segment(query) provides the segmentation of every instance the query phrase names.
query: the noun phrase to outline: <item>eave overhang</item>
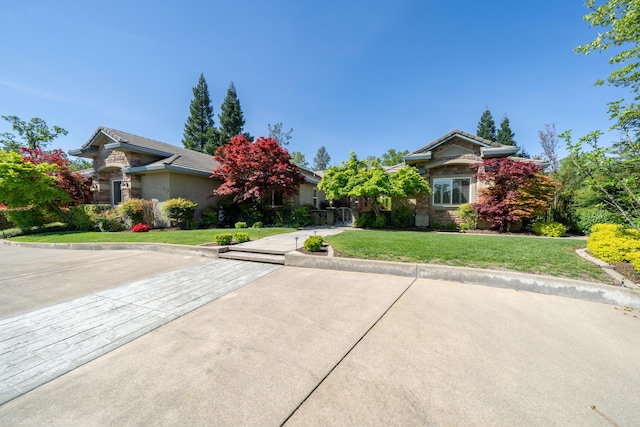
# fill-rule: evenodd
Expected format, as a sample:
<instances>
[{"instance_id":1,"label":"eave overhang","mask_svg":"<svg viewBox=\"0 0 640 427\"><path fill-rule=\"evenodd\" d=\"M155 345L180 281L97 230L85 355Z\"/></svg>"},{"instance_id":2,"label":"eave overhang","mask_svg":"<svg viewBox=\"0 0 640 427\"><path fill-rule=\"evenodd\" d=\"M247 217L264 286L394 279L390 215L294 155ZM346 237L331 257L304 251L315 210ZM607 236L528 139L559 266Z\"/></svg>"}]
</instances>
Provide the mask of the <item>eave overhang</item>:
<instances>
[{"instance_id":1,"label":"eave overhang","mask_svg":"<svg viewBox=\"0 0 640 427\"><path fill-rule=\"evenodd\" d=\"M122 172L126 173L135 174L139 174L168 171L177 172L187 174L200 176L211 177L212 173L210 172L200 171L178 166L173 165L161 164L155 164L151 165L143 166L138 166L127 168L122 169Z\"/></svg>"},{"instance_id":2,"label":"eave overhang","mask_svg":"<svg viewBox=\"0 0 640 427\"><path fill-rule=\"evenodd\" d=\"M481 157L483 158L506 157L511 155L515 155L518 151L520 147L514 146L504 146L500 147L481 147Z\"/></svg>"}]
</instances>

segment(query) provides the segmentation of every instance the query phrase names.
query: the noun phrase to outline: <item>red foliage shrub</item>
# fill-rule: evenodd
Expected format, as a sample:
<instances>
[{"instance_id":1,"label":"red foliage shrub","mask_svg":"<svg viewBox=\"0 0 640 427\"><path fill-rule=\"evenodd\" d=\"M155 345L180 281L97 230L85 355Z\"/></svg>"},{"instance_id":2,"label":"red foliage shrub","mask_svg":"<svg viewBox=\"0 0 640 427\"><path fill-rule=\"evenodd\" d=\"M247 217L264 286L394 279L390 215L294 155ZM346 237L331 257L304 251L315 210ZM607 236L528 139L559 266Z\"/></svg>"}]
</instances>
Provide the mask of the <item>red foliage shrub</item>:
<instances>
[{"instance_id":1,"label":"red foliage shrub","mask_svg":"<svg viewBox=\"0 0 640 427\"><path fill-rule=\"evenodd\" d=\"M132 229L132 232L147 232L151 229L150 228L147 224L137 223L139 224L134 225Z\"/></svg>"}]
</instances>

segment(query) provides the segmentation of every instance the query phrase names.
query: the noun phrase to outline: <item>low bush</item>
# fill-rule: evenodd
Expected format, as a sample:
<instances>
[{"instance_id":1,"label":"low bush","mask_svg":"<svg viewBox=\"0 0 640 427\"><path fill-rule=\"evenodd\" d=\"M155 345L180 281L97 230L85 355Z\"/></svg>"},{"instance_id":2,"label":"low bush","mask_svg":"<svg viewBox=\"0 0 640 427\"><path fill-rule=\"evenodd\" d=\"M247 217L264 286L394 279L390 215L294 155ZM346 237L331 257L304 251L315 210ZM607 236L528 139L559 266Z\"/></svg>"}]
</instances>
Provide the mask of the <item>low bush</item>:
<instances>
[{"instance_id":1,"label":"low bush","mask_svg":"<svg viewBox=\"0 0 640 427\"><path fill-rule=\"evenodd\" d=\"M147 200L136 198L122 202L120 209L126 220L131 224L136 224L141 223L151 225L154 223L153 204L152 200Z\"/></svg>"},{"instance_id":2,"label":"low bush","mask_svg":"<svg viewBox=\"0 0 640 427\"><path fill-rule=\"evenodd\" d=\"M259 221L257 222L255 222L252 226L252 228L263 228L263 223Z\"/></svg>"},{"instance_id":3,"label":"low bush","mask_svg":"<svg viewBox=\"0 0 640 427\"><path fill-rule=\"evenodd\" d=\"M394 228L401 228L409 226L411 224L413 216L413 212L408 206L404 205L399 205L396 207L394 207L392 214L392 224Z\"/></svg>"},{"instance_id":4,"label":"low bush","mask_svg":"<svg viewBox=\"0 0 640 427\"><path fill-rule=\"evenodd\" d=\"M5 210L8 219L19 228L24 229L35 227L43 227L47 222L45 212L41 207L35 206L30 206L30 207L10 209Z\"/></svg>"},{"instance_id":5,"label":"low bush","mask_svg":"<svg viewBox=\"0 0 640 427\"><path fill-rule=\"evenodd\" d=\"M445 229L449 231L455 231L457 228L457 224L454 222L450 222L445 225Z\"/></svg>"},{"instance_id":6,"label":"low bush","mask_svg":"<svg viewBox=\"0 0 640 427\"><path fill-rule=\"evenodd\" d=\"M374 226L376 228L381 229L386 227L387 225L387 218L385 214L381 213L381 214L375 217Z\"/></svg>"},{"instance_id":7,"label":"low bush","mask_svg":"<svg viewBox=\"0 0 640 427\"><path fill-rule=\"evenodd\" d=\"M611 262L628 262L632 264L637 271L640 271L640 234L634 229L625 229L624 226L617 224L597 224L592 227L590 236L587 241L587 247L591 254L604 261Z\"/></svg>"},{"instance_id":8,"label":"low bush","mask_svg":"<svg viewBox=\"0 0 640 427\"><path fill-rule=\"evenodd\" d=\"M575 216L575 223L578 230L579 231L585 234L589 234L593 226L597 224L619 224L624 220L618 216L608 211L603 207L599 206L591 206L593 207L580 208L576 209Z\"/></svg>"},{"instance_id":9,"label":"low bush","mask_svg":"<svg viewBox=\"0 0 640 427\"><path fill-rule=\"evenodd\" d=\"M150 229L150 227L146 224L139 223L132 227L132 232L148 232Z\"/></svg>"},{"instance_id":10,"label":"low bush","mask_svg":"<svg viewBox=\"0 0 640 427\"><path fill-rule=\"evenodd\" d=\"M442 228L442 224L439 222L432 221L429 225L431 229L438 230L440 230Z\"/></svg>"},{"instance_id":11,"label":"low bush","mask_svg":"<svg viewBox=\"0 0 640 427\"><path fill-rule=\"evenodd\" d=\"M238 243L244 243L250 241L250 236L246 233L242 232L238 232L233 234L233 240Z\"/></svg>"},{"instance_id":12,"label":"low bush","mask_svg":"<svg viewBox=\"0 0 640 427\"><path fill-rule=\"evenodd\" d=\"M85 204L72 207L69 214L71 227L81 231L93 231L98 229L96 218L102 212L112 209L111 205L105 204Z\"/></svg>"},{"instance_id":13,"label":"low bush","mask_svg":"<svg viewBox=\"0 0 640 427\"><path fill-rule=\"evenodd\" d=\"M537 235L552 237L561 237L566 233L567 229L563 224L556 222L551 221L549 222L536 222L533 227L533 232Z\"/></svg>"},{"instance_id":14,"label":"low bush","mask_svg":"<svg viewBox=\"0 0 640 427\"><path fill-rule=\"evenodd\" d=\"M248 227L247 223L243 221L240 221L235 223L235 228L237 229L241 229L248 228Z\"/></svg>"},{"instance_id":15,"label":"low bush","mask_svg":"<svg viewBox=\"0 0 640 427\"><path fill-rule=\"evenodd\" d=\"M107 210L95 216L95 218L98 229L102 232L116 232L125 230L126 227L121 214L117 209L110 209L112 210Z\"/></svg>"},{"instance_id":16,"label":"low bush","mask_svg":"<svg viewBox=\"0 0 640 427\"><path fill-rule=\"evenodd\" d=\"M163 203L162 209L166 214L170 221L171 226L178 227L182 229L189 229L194 216L195 210L198 205L197 203L183 198L172 198Z\"/></svg>"},{"instance_id":17,"label":"low bush","mask_svg":"<svg viewBox=\"0 0 640 427\"><path fill-rule=\"evenodd\" d=\"M232 235L230 234L218 234L220 235L215 235L213 238L217 245L222 246L226 246L231 244L232 240Z\"/></svg>"},{"instance_id":18,"label":"low bush","mask_svg":"<svg viewBox=\"0 0 640 427\"><path fill-rule=\"evenodd\" d=\"M3 230L11 228L15 226L15 224L8 218L6 213L7 211L6 207L0 204L0 230Z\"/></svg>"},{"instance_id":19,"label":"low bush","mask_svg":"<svg viewBox=\"0 0 640 427\"><path fill-rule=\"evenodd\" d=\"M366 213L360 215L360 217L356 219L354 223L355 227L362 228L371 228L375 226L375 216L374 214L370 212L366 212Z\"/></svg>"},{"instance_id":20,"label":"low bush","mask_svg":"<svg viewBox=\"0 0 640 427\"><path fill-rule=\"evenodd\" d=\"M313 206L307 205L299 207L293 210L291 218L291 223L292 227L297 228L310 226L314 224L314 219L312 213Z\"/></svg>"},{"instance_id":21,"label":"low bush","mask_svg":"<svg viewBox=\"0 0 640 427\"><path fill-rule=\"evenodd\" d=\"M455 211L455 215L462 220L460 227L463 230L472 230L477 228L478 218L477 212L470 203L466 203L459 206L457 210Z\"/></svg>"},{"instance_id":22,"label":"low bush","mask_svg":"<svg viewBox=\"0 0 640 427\"><path fill-rule=\"evenodd\" d=\"M304 247L307 251L312 252L318 252L321 250L322 246L323 240L322 236L311 236L306 239L304 243Z\"/></svg>"}]
</instances>

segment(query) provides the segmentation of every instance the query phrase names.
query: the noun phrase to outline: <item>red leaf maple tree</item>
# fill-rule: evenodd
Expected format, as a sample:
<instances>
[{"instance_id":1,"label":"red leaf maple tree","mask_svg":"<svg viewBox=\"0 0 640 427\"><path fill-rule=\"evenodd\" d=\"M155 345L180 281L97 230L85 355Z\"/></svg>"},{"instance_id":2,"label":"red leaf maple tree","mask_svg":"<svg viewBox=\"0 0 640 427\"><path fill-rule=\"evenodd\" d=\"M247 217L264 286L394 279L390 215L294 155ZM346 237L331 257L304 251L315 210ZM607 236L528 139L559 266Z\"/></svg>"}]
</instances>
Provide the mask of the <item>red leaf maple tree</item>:
<instances>
[{"instance_id":1,"label":"red leaf maple tree","mask_svg":"<svg viewBox=\"0 0 640 427\"><path fill-rule=\"evenodd\" d=\"M91 202L92 198L90 187L89 180L78 173L72 172L69 168L69 161L63 150L59 149L52 150L51 152L45 152L37 147L36 149L21 147L22 161L32 163L36 165L44 163L53 164L59 167L51 175L55 181L57 186L68 193L71 201L65 204L68 206Z\"/></svg>"},{"instance_id":2,"label":"red leaf maple tree","mask_svg":"<svg viewBox=\"0 0 640 427\"><path fill-rule=\"evenodd\" d=\"M219 148L214 158L221 165L212 171L212 176L224 181L212 194L219 196L232 196L234 202L253 201L261 202L269 199L274 191L286 197L292 197L298 193L298 186L305 181L298 167L290 162L290 156L287 150L280 146L276 140L269 138L261 137L253 142L248 141L244 135L241 134L231 138L229 143Z\"/></svg>"},{"instance_id":3,"label":"red leaf maple tree","mask_svg":"<svg viewBox=\"0 0 640 427\"><path fill-rule=\"evenodd\" d=\"M545 214L558 183L542 173L542 168L534 163L514 160L507 158L489 159L479 164L470 165L479 171L475 175L479 181L487 183L487 187L480 190L481 194L477 202L473 204L479 219L490 222L493 227L507 232L510 225L525 219L531 219Z\"/></svg>"}]
</instances>

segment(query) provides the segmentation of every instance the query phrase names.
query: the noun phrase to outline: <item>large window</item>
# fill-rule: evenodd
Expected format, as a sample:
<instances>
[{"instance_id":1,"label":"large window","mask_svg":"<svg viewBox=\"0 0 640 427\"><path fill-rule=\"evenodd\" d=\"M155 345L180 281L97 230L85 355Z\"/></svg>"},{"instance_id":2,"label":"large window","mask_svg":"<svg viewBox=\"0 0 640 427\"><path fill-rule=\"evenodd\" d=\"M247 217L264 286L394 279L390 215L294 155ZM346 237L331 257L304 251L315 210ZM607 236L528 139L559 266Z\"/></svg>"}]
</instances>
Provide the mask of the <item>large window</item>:
<instances>
[{"instance_id":1,"label":"large window","mask_svg":"<svg viewBox=\"0 0 640 427\"><path fill-rule=\"evenodd\" d=\"M470 202L470 190L471 178L434 178L433 183L433 205L458 205Z\"/></svg>"}]
</instances>

